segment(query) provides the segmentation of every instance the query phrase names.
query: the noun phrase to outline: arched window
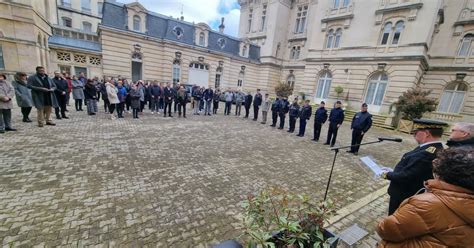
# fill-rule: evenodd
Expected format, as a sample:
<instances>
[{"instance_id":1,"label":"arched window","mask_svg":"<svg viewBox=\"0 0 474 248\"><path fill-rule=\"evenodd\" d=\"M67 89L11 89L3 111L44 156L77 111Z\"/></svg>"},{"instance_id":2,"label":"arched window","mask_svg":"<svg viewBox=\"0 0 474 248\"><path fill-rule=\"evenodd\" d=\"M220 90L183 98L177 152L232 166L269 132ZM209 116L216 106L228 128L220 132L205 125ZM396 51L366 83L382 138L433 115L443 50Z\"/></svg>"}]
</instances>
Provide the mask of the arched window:
<instances>
[{"instance_id":1,"label":"arched window","mask_svg":"<svg viewBox=\"0 0 474 248\"><path fill-rule=\"evenodd\" d=\"M337 30L335 36L334 46L332 47L336 48L339 48L340 46L340 41L342 34L342 29L340 28L338 29Z\"/></svg>"},{"instance_id":2,"label":"arched window","mask_svg":"<svg viewBox=\"0 0 474 248\"><path fill-rule=\"evenodd\" d=\"M334 36L334 30L330 29L332 30L329 30L327 39L326 48L332 48L333 44Z\"/></svg>"},{"instance_id":3,"label":"arched window","mask_svg":"<svg viewBox=\"0 0 474 248\"><path fill-rule=\"evenodd\" d=\"M133 30L136 31L140 32L141 30L141 19L138 15L134 15L133 18Z\"/></svg>"},{"instance_id":4,"label":"arched window","mask_svg":"<svg viewBox=\"0 0 474 248\"><path fill-rule=\"evenodd\" d=\"M453 82L448 84L443 93L440 102L438 106L438 111L440 112L455 113L459 113L461 110L468 87L465 83L459 82Z\"/></svg>"},{"instance_id":5,"label":"arched window","mask_svg":"<svg viewBox=\"0 0 474 248\"><path fill-rule=\"evenodd\" d=\"M395 29L394 34L392 39L392 43L393 45L398 44L402 30L404 29L404 22L402 21L398 21L395 26Z\"/></svg>"},{"instance_id":6,"label":"arched window","mask_svg":"<svg viewBox=\"0 0 474 248\"><path fill-rule=\"evenodd\" d=\"M83 22L83 31L91 33L92 31L92 24L88 22Z\"/></svg>"},{"instance_id":7,"label":"arched window","mask_svg":"<svg viewBox=\"0 0 474 248\"><path fill-rule=\"evenodd\" d=\"M388 83L388 78L387 74L381 72L373 75L369 78L369 79L365 101L367 104L372 105L380 106L382 103L384 96Z\"/></svg>"},{"instance_id":8,"label":"arched window","mask_svg":"<svg viewBox=\"0 0 474 248\"><path fill-rule=\"evenodd\" d=\"M317 90L316 94L316 98L323 99L327 99L329 95L329 91L331 87L332 77L331 73L327 71L321 74L319 79L318 82Z\"/></svg>"},{"instance_id":9,"label":"arched window","mask_svg":"<svg viewBox=\"0 0 474 248\"><path fill-rule=\"evenodd\" d=\"M62 22L63 26L68 27L72 27L72 19L67 17L62 17L61 20L62 18Z\"/></svg>"},{"instance_id":10,"label":"arched window","mask_svg":"<svg viewBox=\"0 0 474 248\"><path fill-rule=\"evenodd\" d=\"M287 78L287 84L293 88L294 88L295 82L295 76L293 75L289 75Z\"/></svg>"},{"instance_id":11,"label":"arched window","mask_svg":"<svg viewBox=\"0 0 474 248\"><path fill-rule=\"evenodd\" d=\"M202 32L200 32L199 37L199 46L205 46L205 34Z\"/></svg>"},{"instance_id":12,"label":"arched window","mask_svg":"<svg viewBox=\"0 0 474 248\"><path fill-rule=\"evenodd\" d=\"M389 22L387 23L386 23L384 27L381 41L381 45L385 45L389 42L388 41L392 28L392 24L393 23Z\"/></svg>"},{"instance_id":13,"label":"arched window","mask_svg":"<svg viewBox=\"0 0 474 248\"><path fill-rule=\"evenodd\" d=\"M466 34L463 38L461 42L461 44L458 51L458 56L463 57L469 56L469 52L471 47L472 42L474 39L474 35L472 34Z\"/></svg>"}]
</instances>

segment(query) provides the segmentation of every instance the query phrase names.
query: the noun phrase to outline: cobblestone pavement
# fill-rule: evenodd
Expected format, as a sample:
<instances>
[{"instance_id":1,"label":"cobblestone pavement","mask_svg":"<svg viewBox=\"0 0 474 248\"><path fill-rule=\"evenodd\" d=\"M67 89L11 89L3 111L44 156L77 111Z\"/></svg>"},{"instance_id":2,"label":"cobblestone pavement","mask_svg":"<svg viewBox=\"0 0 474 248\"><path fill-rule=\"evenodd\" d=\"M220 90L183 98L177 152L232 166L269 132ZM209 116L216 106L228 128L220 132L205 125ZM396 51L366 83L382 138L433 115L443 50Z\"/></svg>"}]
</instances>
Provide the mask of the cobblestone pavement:
<instances>
[{"instance_id":1,"label":"cobblestone pavement","mask_svg":"<svg viewBox=\"0 0 474 248\"><path fill-rule=\"evenodd\" d=\"M333 154L326 146L311 141L311 126L304 138L249 120L233 116L198 116L188 115L188 119L166 118L146 112L136 121L128 113L125 119L109 120L103 112L96 116L89 116L84 112L70 111L70 120L56 120L57 126L40 128L33 123L22 124L17 107L12 125L20 131L0 134L0 244L7 246L57 246L80 247L91 245L106 247L148 246L153 247L206 247L214 243L239 236L242 209L240 203L248 194L270 185L277 185L299 193L307 193L314 197L322 198L329 173ZM384 186L386 182L373 180L370 172L363 168L357 156L341 152L338 158L329 194L339 208L351 203ZM415 146L410 136L372 127L364 141L374 140L380 136L396 136L404 139L403 143L386 143L361 148L360 155L371 155L382 164L393 166L404 152ZM350 143L349 123L345 122L341 128L338 140L339 145ZM36 119L34 110L31 119ZM327 123L322 132L327 131Z\"/></svg>"}]
</instances>

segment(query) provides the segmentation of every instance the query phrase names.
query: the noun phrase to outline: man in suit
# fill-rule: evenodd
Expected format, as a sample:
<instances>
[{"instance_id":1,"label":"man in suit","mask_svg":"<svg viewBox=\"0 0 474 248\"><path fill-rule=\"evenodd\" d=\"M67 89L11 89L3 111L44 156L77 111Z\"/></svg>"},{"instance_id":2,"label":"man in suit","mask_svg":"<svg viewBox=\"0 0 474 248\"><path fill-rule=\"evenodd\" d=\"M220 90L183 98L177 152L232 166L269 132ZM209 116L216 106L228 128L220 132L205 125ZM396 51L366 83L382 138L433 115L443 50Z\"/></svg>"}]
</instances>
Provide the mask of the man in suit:
<instances>
[{"instance_id":1,"label":"man in suit","mask_svg":"<svg viewBox=\"0 0 474 248\"><path fill-rule=\"evenodd\" d=\"M351 153L355 154L353 155L358 155L358 153L364 134L369 130L372 125L372 115L368 113L367 108L368 110L368 105L364 102L361 107L361 111L355 114L352 120L351 126L352 132L351 149L346 152Z\"/></svg>"},{"instance_id":2,"label":"man in suit","mask_svg":"<svg viewBox=\"0 0 474 248\"><path fill-rule=\"evenodd\" d=\"M322 125L327 121L328 116L327 111L325 108L325 102L323 101L321 101L320 105L316 112L315 111L314 130L314 136L312 140L317 142L318 141L319 141L321 129Z\"/></svg>"},{"instance_id":3,"label":"man in suit","mask_svg":"<svg viewBox=\"0 0 474 248\"><path fill-rule=\"evenodd\" d=\"M52 122L51 115L53 107L58 106L56 98L54 94L56 87L53 81L48 76L45 72L45 68L39 65L36 69L36 73L28 78L28 86L32 91L32 97L33 103L37 111L38 126L43 127L46 119L46 125L55 126L56 124Z\"/></svg>"},{"instance_id":4,"label":"man in suit","mask_svg":"<svg viewBox=\"0 0 474 248\"><path fill-rule=\"evenodd\" d=\"M402 158L392 171L385 169L385 172L381 174L381 177L391 181L387 192L390 196L389 209L388 215L392 215L404 200L414 195L424 187L424 181L433 178L432 169L432 162L436 157L436 153L444 148L440 140L443 133L443 128L449 125L446 123L437 121L422 119L414 119L414 137L419 146L409 152L404 154Z\"/></svg>"},{"instance_id":5,"label":"man in suit","mask_svg":"<svg viewBox=\"0 0 474 248\"><path fill-rule=\"evenodd\" d=\"M63 77L60 73L59 71L54 71L55 76L52 80L56 86L55 93L56 98L59 106L55 108L55 112L57 120L58 119L68 119L68 118L65 113L66 109L67 97L68 87L68 83Z\"/></svg>"},{"instance_id":6,"label":"man in suit","mask_svg":"<svg viewBox=\"0 0 474 248\"><path fill-rule=\"evenodd\" d=\"M250 109L253 99L253 97L249 91L248 93L245 97L244 104L245 110L246 112L244 118L248 118L249 117L249 113Z\"/></svg>"},{"instance_id":7,"label":"man in suit","mask_svg":"<svg viewBox=\"0 0 474 248\"><path fill-rule=\"evenodd\" d=\"M259 108L262 103L262 96L260 92L260 89L257 89L257 92L254 97L253 106L254 113L253 118L254 116L253 121L257 121L258 118Z\"/></svg>"},{"instance_id":8,"label":"man in suit","mask_svg":"<svg viewBox=\"0 0 474 248\"><path fill-rule=\"evenodd\" d=\"M174 93L172 88L171 87L170 83L167 83L167 87L163 90L165 104L164 109L164 117L166 117L166 111L168 107L168 113L169 117L172 117L171 112L171 108L174 96Z\"/></svg>"},{"instance_id":9,"label":"man in suit","mask_svg":"<svg viewBox=\"0 0 474 248\"><path fill-rule=\"evenodd\" d=\"M328 131L327 140L325 144L323 145L330 145L332 148L335 144L339 127L342 125L344 118L344 110L341 109L341 104L343 104L339 101L337 101L335 105L335 108L332 109L329 116L329 127Z\"/></svg>"}]
</instances>

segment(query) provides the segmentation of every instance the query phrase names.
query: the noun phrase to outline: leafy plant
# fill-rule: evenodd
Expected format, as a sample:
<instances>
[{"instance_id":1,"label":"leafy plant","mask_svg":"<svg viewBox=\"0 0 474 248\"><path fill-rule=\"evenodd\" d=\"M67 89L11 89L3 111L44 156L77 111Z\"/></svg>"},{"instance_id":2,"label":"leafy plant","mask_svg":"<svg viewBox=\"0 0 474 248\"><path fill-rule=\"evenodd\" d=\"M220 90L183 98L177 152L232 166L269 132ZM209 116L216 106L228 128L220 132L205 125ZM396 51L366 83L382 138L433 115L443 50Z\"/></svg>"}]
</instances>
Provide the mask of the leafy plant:
<instances>
[{"instance_id":1,"label":"leafy plant","mask_svg":"<svg viewBox=\"0 0 474 248\"><path fill-rule=\"evenodd\" d=\"M323 247L328 247L333 238L325 239L323 233L323 226L330 216L334 213L332 201L317 202L312 200L306 195L292 194L285 190L278 188L267 188L255 195L248 196L246 201L244 201L243 206L245 210L244 219L245 233L250 239L248 243L248 247L255 247L255 245L267 248L290 247L297 248L312 247L316 248Z\"/></svg>"},{"instance_id":2,"label":"leafy plant","mask_svg":"<svg viewBox=\"0 0 474 248\"><path fill-rule=\"evenodd\" d=\"M293 87L288 84L284 82L281 82L275 86L275 92L277 96L282 97L287 97L291 95L293 91Z\"/></svg>"},{"instance_id":3,"label":"leafy plant","mask_svg":"<svg viewBox=\"0 0 474 248\"><path fill-rule=\"evenodd\" d=\"M424 91L420 88L416 88L414 89L410 89L403 93L399 98L394 104L397 110L397 112L402 114L403 119L411 120L421 118L425 112L431 112L435 110L438 103L436 99L427 97L429 96L432 90Z\"/></svg>"},{"instance_id":4,"label":"leafy plant","mask_svg":"<svg viewBox=\"0 0 474 248\"><path fill-rule=\"evenodd\" d=\"M336 86L335 88L335 92L336 92L338 96L342 93L343 93L343 87L341 86Z\"/></svg>"}]
</instances>

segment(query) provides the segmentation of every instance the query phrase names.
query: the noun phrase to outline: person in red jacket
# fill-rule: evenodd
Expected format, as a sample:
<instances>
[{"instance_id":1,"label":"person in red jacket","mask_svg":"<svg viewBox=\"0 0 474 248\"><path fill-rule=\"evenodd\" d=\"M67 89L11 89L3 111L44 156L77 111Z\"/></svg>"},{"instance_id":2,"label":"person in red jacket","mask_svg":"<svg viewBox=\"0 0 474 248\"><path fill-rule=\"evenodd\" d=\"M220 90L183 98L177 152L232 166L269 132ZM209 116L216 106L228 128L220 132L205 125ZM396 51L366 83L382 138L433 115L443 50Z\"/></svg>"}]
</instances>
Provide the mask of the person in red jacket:
<instances>
[{"instance_id":1,"label":"person in red jacket","mask_svg":"<svg viewBox=\"0 0 474 248\"><path fill-rule=\"evenodd\" d=\"M377 232L383 240L379 244L379 248L399 247L414 248L469 247L474 248L474 147L462 147L450 148L439 153L433 163L433 179L425 181L425 193L412 196L404 201L394 214L383 219L378 225Z\"/></svg>"}]
</instances>

